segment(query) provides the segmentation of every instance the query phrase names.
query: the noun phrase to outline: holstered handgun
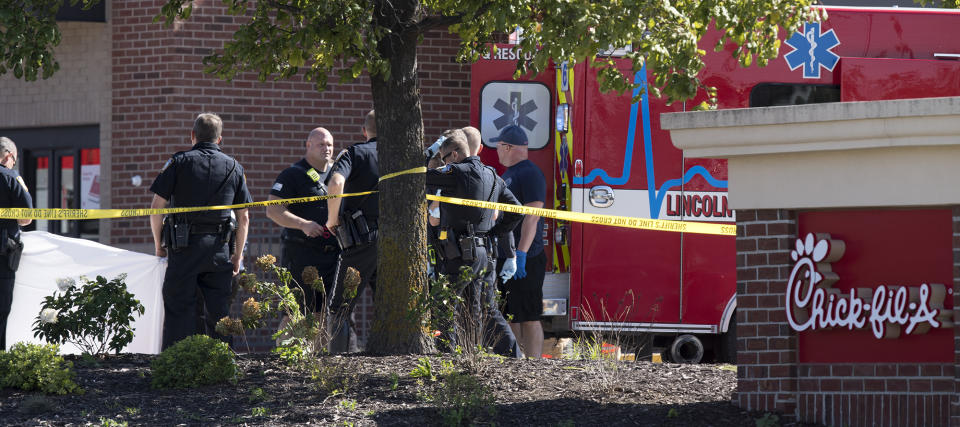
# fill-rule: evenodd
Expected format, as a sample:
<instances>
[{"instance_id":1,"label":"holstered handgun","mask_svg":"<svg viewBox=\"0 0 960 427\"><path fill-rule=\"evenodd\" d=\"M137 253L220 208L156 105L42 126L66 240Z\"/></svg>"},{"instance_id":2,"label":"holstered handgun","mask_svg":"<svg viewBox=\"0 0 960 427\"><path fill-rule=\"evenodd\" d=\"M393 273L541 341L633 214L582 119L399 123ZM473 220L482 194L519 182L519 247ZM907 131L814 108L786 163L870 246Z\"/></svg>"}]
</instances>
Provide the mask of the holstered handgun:
<instances>
[{"instance_id":1,"label":"holstered handgun","mask_svg":"<svg viewBox=\"0 0 960 427\"><path fill-rule=\"evenodd\" d=\"M339 224L333 228L335 228L334 232L341 249L346 250L356 246L358 243L359 236L356 236L352 218L348 215L341 214L339 217Z\"/></svg>"},{"instance_id":2,"label":"holstered handgun","mask_svg":"<svg viewBox=\"0 0 960 427\"><path fill-rule=\"evenodd\" d=\"M8 268L12 271L17 272L24 247L23 243L17 238L11 237L6 229L3 229L0 233L0 255L3 255L7 257Z\"/></svg>"}]
</instances>

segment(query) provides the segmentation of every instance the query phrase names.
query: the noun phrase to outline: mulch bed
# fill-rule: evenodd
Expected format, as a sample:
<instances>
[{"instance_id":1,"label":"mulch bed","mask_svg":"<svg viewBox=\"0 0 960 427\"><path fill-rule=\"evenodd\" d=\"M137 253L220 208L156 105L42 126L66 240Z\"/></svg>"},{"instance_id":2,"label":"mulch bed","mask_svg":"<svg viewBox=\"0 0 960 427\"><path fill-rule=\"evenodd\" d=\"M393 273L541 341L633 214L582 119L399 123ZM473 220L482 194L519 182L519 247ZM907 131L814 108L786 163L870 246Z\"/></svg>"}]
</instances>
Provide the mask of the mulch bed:
<instances>
[{"instance_id":1,"label":"mulch bed","mask_svg":"<svg viewBox=\"0 0 960 427\"><path fill-rule=\"evenodd\" d=\"M86 390L83 395L46 396L9 389L0 389L0 425L107 425L113 422L134 424L293 425L390 425L413 426L442 424L440 412L428 398L443 386L443 377L434 381L410 376L418 364L418 356L377 357L364 355L326 356L319 358L321 376L312 375L310 370L289 368L271 354L245 354L237 357L242 376L236 385L229 384L192 389L158 390L150 388L152 355L112 355L93 365L73 357L78 384ZM476 419L477 424L505 426L636 425L667 426L752 426L765 414L747 413L729 403L736 384L736 373L732 365L685 365L639 362L599 363L595 361L552 360L504 360L485 358L473 365L473 372L489 388L496 402L494 415ZM453 356L430 356L431 366L439 369L442 360L458 362Z\"/></svg>"}]
</instances>

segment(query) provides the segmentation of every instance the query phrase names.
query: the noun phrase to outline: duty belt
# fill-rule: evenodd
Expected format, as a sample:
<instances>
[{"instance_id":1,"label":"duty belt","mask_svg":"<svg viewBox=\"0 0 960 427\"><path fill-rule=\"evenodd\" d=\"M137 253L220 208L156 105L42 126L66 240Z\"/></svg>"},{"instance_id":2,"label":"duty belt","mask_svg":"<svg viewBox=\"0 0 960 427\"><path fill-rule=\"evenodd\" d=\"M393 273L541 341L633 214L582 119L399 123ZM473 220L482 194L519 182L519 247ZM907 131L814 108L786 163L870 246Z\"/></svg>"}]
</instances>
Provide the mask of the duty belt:
<instances>
[{"instance_id":1,"label":"duty belt","mask_svg":"<svg viewBox=\"0 0 960 427\"><path fill-rule=\"evenodd\" d=\"M198 224L194 223L190 225L190 234L219 234L224 233L229 230L229 223L213 224Z\"/></svg>"}]
</instances>

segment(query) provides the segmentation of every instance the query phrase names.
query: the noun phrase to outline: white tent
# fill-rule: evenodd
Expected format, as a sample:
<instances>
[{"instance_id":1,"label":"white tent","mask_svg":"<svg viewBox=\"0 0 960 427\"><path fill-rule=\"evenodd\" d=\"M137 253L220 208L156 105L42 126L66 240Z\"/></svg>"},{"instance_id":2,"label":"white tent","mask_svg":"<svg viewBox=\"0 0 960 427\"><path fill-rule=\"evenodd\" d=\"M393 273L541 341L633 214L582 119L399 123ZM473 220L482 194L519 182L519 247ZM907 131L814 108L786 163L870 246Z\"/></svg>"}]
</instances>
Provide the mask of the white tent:
<instances>
[{"instance_id":1,"label":"white tent","mask_svg":"<svg viewBox=\"0 0 960 427\"><path fill-rule=\"evenodd\" d=\"M142 353L155 354L160 352L163 314L162 286L166 265L166 259L112 247L88 240L65 237L45 232L25 232L22 236L25 247L16 276L13 297L13 303L6 330L6 342L8 346L20 341L39 343L44 341L34 337L33 324L39 313L43 298L57 291L57 279L84 276L93 279L100 275L110 280L123 273L127 274L126 282L129 292L133 293L145 308L144 316L134 316L134 340L121 351L128 353ZM80 353L79 348L65 343L61 348L62 353Z\"/></svg>"}]
</instances>

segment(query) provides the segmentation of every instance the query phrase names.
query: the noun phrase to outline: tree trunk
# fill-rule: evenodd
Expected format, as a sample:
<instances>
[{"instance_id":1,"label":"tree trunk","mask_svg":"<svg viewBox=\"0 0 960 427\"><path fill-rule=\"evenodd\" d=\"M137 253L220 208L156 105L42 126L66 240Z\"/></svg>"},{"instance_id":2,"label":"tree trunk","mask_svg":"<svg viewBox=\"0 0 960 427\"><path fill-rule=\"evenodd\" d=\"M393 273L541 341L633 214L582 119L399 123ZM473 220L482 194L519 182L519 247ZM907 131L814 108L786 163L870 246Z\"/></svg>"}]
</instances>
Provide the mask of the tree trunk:
<instances>
[{"instance_id":1,"label":"tree trunk","mask_svg":"<svg viewBox=\"0 0 960 427\"><path fill-rule=\"evenodd\" d=\"M374 354L400 354L432 352L434 348L432 341L422 328L419 317L411 308L414 295L422 295L427 288L426 267L426 211L424 174L418 173L395 177L379 183L379 235L377 286L375 301L375 314L367 349ZM390 78L385 81L382 76L371 76L371 86L377 122L379 168L381 176L424 165L423 150L423 125L417 71L417 45L420 34L412 28L402 32L396 30L410 22L417 10L417 0L384 2L375 8L375 20L379 26L395 29L392 33L381 40L378 47L381 57L389 61L391 68Z\"/></svg>"}]
</instances>

